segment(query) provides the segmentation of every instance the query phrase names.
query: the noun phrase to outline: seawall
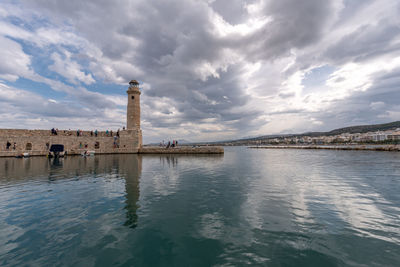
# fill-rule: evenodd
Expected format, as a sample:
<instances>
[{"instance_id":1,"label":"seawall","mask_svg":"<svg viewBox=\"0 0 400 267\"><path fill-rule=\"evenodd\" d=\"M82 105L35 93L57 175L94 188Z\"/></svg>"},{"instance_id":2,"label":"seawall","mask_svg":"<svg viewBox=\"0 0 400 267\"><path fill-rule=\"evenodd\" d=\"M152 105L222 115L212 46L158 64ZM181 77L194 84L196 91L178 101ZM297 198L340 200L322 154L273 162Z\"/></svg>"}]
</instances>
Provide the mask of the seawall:
<instances>
[{"instance_id":1,"label":"seawall","mask_svg":"<svg viewBox=\"0 0 400 267\"><path fill-rule=\"evenodd\" d=\"M224 152L224 148L219 146L202 146L198 147L184 146L172 147L168 148L162 147L157 147L153 146L155 147L143 147L139 149L138 153L141 154L223 154Z\"/></svg>"},{"instance_id":2,"label":"seawall","mask_svg":"<svg viewBox=\"0 0 400 267\"><path fill-rule=\"evenodd\" d=\"M98 132L97 136L89 131L83 131L81 134L77 135L76 131L62 130L58 130L57 135L52 134L50 130L31 130L9 129L0 129L0 157L11 157L19 155L23 153L28 153L32 156L42 156L47 155L49 148L53 144L60 144L64 145L64 150L70 155L79 154L88 150L93 151L97 154L130 153L137 153L138 149L141 145L141 130L133 129L120 131L118 135L115 131L112 133ZM6 144L9 143L8 150Z\"/></svg>"},{"instance_id":3,"label":"seawall","mask_svg":"<svg viewBox=\"0 0 400 267\"><path fill-rule=\"evenodd\" d=\"M93 132L87 131L82 131L78 136L76 131L66 130L59 130L56 135L52 134L50 130L34 130L12 129L0 129L0 157L14 157L28 152L30 156L46 156L52 144L60 144L64 145L64 149L68 155L79 155L83 152L88 151L95 151L95 154L120 154L129 153L152 154L224 154L224 147L216 146L202 146L198 147L186 146L172 147L168 148L162 147L142 147L142 136L141 130L134 129L132 130L124 130L119 132L119 136L114 133L98 132L96 137ZM7 143L10 144L7 150Z\"/></svg>"}]
</instances>

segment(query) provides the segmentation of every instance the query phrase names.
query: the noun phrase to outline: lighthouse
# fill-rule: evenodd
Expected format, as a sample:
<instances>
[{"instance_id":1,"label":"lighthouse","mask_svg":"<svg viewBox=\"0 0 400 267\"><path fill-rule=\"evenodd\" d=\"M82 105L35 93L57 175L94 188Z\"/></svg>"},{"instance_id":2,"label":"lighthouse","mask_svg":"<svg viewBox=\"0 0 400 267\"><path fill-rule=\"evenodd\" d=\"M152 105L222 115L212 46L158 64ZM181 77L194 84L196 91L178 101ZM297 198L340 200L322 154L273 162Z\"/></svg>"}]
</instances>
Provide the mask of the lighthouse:
<instances>
[{"instance_id":1,"label":"lighthouse","mask_svg":"<svg viewBox=\"0 0 400 267\"><path fill-rule=\"evenodd\" d=\"M140 94L141 94L138 81L132 79L129 83L129 88L127 91L128 96L127 111L127 130L140 130Z\"/></svg>"},{"instance_id":2,"label":"lighthouse","mask_svg":"<svg viewBox=\"0 0 400 267\"><path fill-rule=\"evenodd\" d=\"M141 92L139 86L139 82L135 80L131 80L129 83L129 87L127 91L128 98L127 107L127 124L126 131L124 131L124 136L126 133L127 139L126 148L133 150L137 149L142 147L142 132L140 126L140 98Z\"/></svg>"}]
</instances>

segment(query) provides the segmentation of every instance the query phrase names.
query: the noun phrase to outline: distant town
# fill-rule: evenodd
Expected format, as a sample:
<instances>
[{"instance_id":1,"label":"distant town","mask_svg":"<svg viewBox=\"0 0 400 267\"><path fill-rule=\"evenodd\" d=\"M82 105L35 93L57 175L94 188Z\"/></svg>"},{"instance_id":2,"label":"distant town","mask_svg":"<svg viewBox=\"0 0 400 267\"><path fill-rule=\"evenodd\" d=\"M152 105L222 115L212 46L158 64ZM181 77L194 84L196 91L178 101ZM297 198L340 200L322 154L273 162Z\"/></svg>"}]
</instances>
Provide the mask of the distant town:
<instances>
[{"instance_id":1,"label":"distant town","mask_svg":"<svg viewBox=\"0 0 400 267\"><path fill-rule=\"evenodd\" d=\"M251 142L251 144L321 144L343 144L347 143L362 144L369 144L373 143L382 144L395 144L400 143L400 128L398 128L393 131L384 131L361 133L344 133L339 135L329 136L319 136L315 137L307 136L300 137L296 136L292 137L280 137L261 140Z\"/></svg>"},{"instance_id":2,"label":"distant town","mask_svg":"<svg viewBox=\"0 0 400 267\"><path fill-rule=\"evenodd\" d=\"M400 121L385 124L371 125L355 126L337 129L329 132L314 132L299 134L273 135L229 141L215 142L214 144L229 146L232 145L329 145L336 144L343 145L350 144L348 145L367 144L378 144L382 145L387 144L400 144Z\"/></svg>"}]
</instances>

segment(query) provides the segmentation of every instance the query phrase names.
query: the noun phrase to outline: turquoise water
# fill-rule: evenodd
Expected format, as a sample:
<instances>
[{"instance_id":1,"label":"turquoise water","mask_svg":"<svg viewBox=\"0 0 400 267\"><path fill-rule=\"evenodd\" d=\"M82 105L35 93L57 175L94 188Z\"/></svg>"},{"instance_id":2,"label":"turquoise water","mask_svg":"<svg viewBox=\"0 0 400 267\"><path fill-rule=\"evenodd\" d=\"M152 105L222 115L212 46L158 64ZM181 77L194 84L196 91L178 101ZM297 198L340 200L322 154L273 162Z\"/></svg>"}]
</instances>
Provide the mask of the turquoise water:
<instances>
[{"instance_id":1,"label":"turquoise water","mask_svg":"<svg viewBox=\"0 0 400 267\"><path fill-rule=\"evenodd\" d=\"M139 155L102 155L89 158L69 157L56 161L38 157L26 159L0 158L0 266L254 266L400 266L400 152L299 150L256 150L240 148L225 148L225 155L213 156Z\"/></svg>"}]
</instances>

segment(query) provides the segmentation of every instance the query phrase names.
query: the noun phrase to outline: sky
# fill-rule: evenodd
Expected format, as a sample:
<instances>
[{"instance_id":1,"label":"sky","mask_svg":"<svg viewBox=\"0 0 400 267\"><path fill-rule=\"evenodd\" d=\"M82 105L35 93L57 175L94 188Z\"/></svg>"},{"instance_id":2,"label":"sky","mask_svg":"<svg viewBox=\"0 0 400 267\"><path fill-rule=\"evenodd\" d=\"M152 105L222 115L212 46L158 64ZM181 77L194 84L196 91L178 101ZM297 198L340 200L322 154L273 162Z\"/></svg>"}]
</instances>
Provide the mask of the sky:
<instances>
[{"instance_id":1,"label":"sky","mask_svg":"<svg viewBox=\"0 0 400 267\"><path fill-rule=\"evenodd\" d=\"M105 130L122 128L126 123L126 107L128 82L133 79L139 80L141 89L141 119L144 143L173 139L192 141L225 140L271 134L298 133L310 131L324 131L347 126L382 123L400 120L400 1L396 0L247 0L120 0L91 0L2 0L0 4L0 128L49 129L53 127L61 129Z\"/></svg>"}]
</instances>

